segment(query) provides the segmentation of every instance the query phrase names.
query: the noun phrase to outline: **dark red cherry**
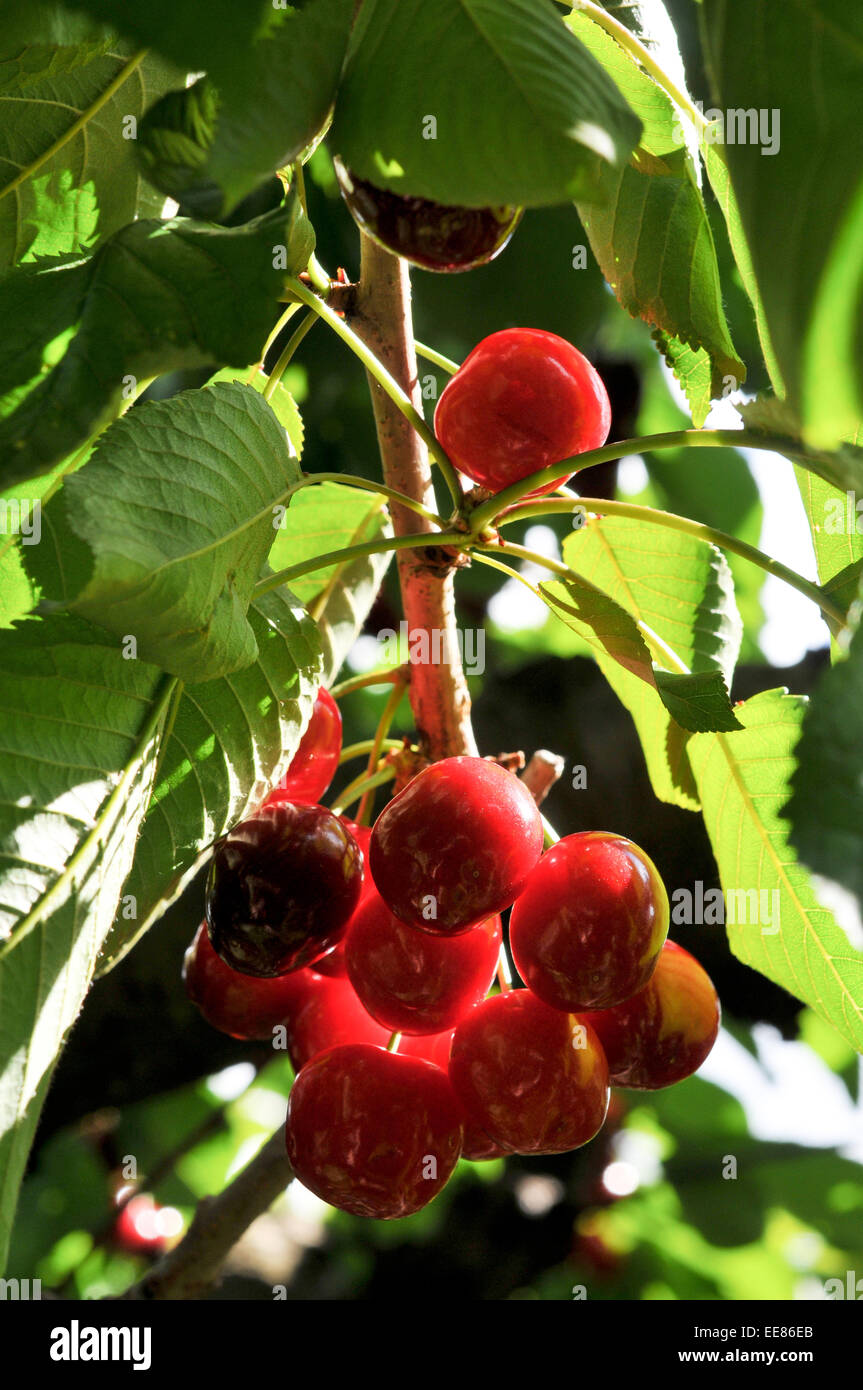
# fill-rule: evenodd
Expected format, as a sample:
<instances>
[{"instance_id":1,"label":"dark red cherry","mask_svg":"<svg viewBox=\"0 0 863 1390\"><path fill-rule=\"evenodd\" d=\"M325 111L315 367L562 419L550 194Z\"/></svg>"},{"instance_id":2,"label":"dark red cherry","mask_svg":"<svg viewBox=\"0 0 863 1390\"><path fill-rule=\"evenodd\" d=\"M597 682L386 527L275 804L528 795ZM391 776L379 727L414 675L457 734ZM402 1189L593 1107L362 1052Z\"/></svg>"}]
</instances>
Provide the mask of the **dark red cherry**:
<instances>
[{"instance_id":1,"label":"dark red cherry","mask_svg":"<svg viewBox=\"0 0 863 1390\"><path fill-rule=\"evenodd\" d=\"M303 1067L291 1090L286 1127L287 1152L298 1179L322 1200L353 1214L380 1219L392 1219L409 1215L423 1208L442 1190L454 1169L461 1151L462 1133L461 1111L444 1072L430 1063L367 1045L353 1044L328 1049Z\"/></svg>"},{"instance_id":2,"label":"dark red cherry","mask_svg":"<svg viewBox=\"0 0 863 1390\"><path fill-rule=\"evenodd\" d=\"M668 929L669 907L666 891L657 870L646 854L628 839L605 832L585 832L565 837L546 851L528 879L510 914L510 944L516 968L530 989L550 1006L570 1012L611 1007L633 995L647 983L656 965Z\"/></svg>"},{"instance_id":3,"label":"dark red cherry","mask_svg":"<svg viewBox=\"0 0 863 1390\"><path fill-rule=\"evenodd\" d=\"M441 272L466 271L488 263L502 251L514 232L522 214L522 209L506 205L472 208L440 204L424 198L407 196L380 189L355 175L336 156L334 163L341 192L354 219L363 231L388 250L426 270Z\"/></svg>"},{"instance_id":4,"label":"dark red cherry","mask_svg":"<svg viewBox=\"0 0 863 1390\"><path fill-rule=\"evenodd\" d=\"M380 1026L365 1010L347 978L336 978L319 974L316 966L286 976L284 981L292 983L292 998L282 1021L285 1025L288 1054L295 1071L299 1071L313 1057L334 1046L350 1043L363 1043L386 1047L392 1030Z\"/></svg>"},{"instance_id":5,"label":"dark red cherry","mask_svg":"<svg viewBox=\"0 0 863 1390\"><path fill-rule=\"evenodd\" d=\"M363 858L363 878L359 901L354 913L354 919L370 896L378 896L372 879L368 863L368 852L371 833L371 827L359 825L344 816L340 818L353 836L360 848ZM346 967L344 953L344 936L337 945L315 963L314 968L321 974L342 978L346 977Z\"/></svg>"},{"instance_id":6,"label":"dark red cherry","mask_svg":"<svg viewBox=\"0 0 863 1390\"><path fill-rule=\"evenodd\" d=\"M388 1029L408 1034L435 1034L454 1027L461 1017L487 994L497 969L501 943L501 921L496 915L470 931L450 938L421 931L398 920L376 893L354 916L345 937L344 948L348 975L358 996L372 1017Z\"/></svg>"},{"instance_id":7,"label":"dark red cherry","mask_svg":"<svg viewBox=\"0 0 863 1390\"><path fill-rule=\"evenodd\" d=\"M666 940L650 981L637 995L610 1009L583 1014L581 1018L595 1029L607 1054L612 1084L636 1090L654 1090L673 1084L695 1073L709 1054L717 1037L721 1019L720 1004L712 981L696 959L677 944Z\"/></svg>"},{"instance_id":8,"label":"dark red cherry","mask_svg":"<svg viewBox=\"0 0 863 1390\"><path fill-rule=\"evenodd\" d=\"M287 770L262 804L266 806L283 801L317 804L330 785L338 767L342 744L342 718L337 704L328 691L322 687L318 691L309 724Z\"/></svg>"},{"instance_id":9,"label":"dark red cherry","mask_svg":"<svg viewBox=\"0 0 863 1390\"><path fill-rule=\"evenodd\" d=\"M436 435L455 466L475 482L496 492L543 468L601 446L606 440L611 426L611 409L605 386L591 363L572 344L549 332L531 328L509 328L486 337L473 350L447 384L436 406L434 421ZM535 490L534 495L552 491L573 476L572 464L557 479Z\"/></svg>"},{"instance_id":10,"label":"dark red cherry","mask_svg":"<svg viewBox=\"0 0 863 1390\"><path fill-rule=\"evenodd\" d=\"M296 998L298 981L303 971L275 978L255 978L232 969L215 952L210 942L205 921L199 928L184 957L183 978L187 994L211 1026L233 1037L244 1040L272 1040L273 1028L283 1023Z\"/></svg>"},{"instance_id":11,"label":"dark red cherry","mask_svg":"<svg viewBox=\"0 0 863 1390\"><path fill-rule=\"evenodd\" d=\"M541 818L530 792L517 777L497 764L475 757L452 757L425 768L384 809L373 828L369 855L372 877L381 896L396 916L408 924L433 933L452 934L466 930L512 904L541 854L543 835Z\"/></svg>"},{"instance_id":12,"label":"dark red cherry","mask_svg":"<svg viewBox=\"0 0 863 1390\"><path fill-rule=\"evenodd\" d=\"M449 1068L450 1080L471 1122L504 1150L527 1154L565 1152L589 1142L602 1127L609 1103L608 1066L596 1033L580 1019L549 1007L526 989L496 995L477 1005L457 1026L453 1040Z\"/></svg>"},{"instance_id":13,"label":"dark red cherry","mask_svg":"<svg viewBox=\"0 0 863 1390\"><path fill-rule=\"evenodd\" d=\"M282 802L265 807L230 831L217 844L210 867L206 895L206 917L211 943L221 959L235 971L261 977L278 976L312 963L338 942L359 900L362 880L362 853L344 823L324 807Z\"/></svg>"}]
</instances>

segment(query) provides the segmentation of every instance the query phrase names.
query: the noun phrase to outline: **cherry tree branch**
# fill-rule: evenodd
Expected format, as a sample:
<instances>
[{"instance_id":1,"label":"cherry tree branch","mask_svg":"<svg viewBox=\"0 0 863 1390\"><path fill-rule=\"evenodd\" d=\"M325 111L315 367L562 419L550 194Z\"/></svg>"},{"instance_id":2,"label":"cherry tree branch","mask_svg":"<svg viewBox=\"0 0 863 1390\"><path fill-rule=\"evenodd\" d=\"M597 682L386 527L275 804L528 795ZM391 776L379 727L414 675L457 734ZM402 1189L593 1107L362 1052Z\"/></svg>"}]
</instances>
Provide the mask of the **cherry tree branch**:
<instances>
[{"instance_id":1,"label":"cherry tree branch","mask_svg":"<svg viewBox=\"0 0 863 1390\"><path fill-rule=\"evenodd\" d=\"M180 1242L152 1267L144 1278L121 1296L123 1300L180 1300L198 1298L218 1277L220 1269L231 1249L257 1217L263 1214L292 1181L293 1171L286 1154L284 1130L280 1128L255 1157L220 1194L200 1200L188 1230Z\"/></svg>"},{"instance_id":2,"label":"cherry tree branch","mask_svg":"<svg viewBox=\"0 0 863 1390\"><path fill-rule=\"evenodd\" d=\"M477 748L470 720L470 699L457 642L452 559L424 550L402 550L398 560L404 610L409 632L422 631L439 640L443 660L413 665L409 690L415 720L425 751L432 759L461 754L477 755ZM421 406L411 312L409 272L407 264L363 235L361 273L350 324L420 410ZM385 484L432 511L436 510L428 452L422 439L373 378L369 378ZM434 533L434 524L427 518L393 503L392 514L396 537Z\"/></svg>"},{"instance_id":3,"label":"cherry tree branch","mask_svg":"<svg viewBox=\"0 0 863 1390\"><path fill-rule=\"evenodd\" d=\"M564 758L545 749L540 749L533 754L521 777L522 782L526 785L538 807L542 803L554 784L562 775L565 764Z\"/></svg>"}]
</instances>

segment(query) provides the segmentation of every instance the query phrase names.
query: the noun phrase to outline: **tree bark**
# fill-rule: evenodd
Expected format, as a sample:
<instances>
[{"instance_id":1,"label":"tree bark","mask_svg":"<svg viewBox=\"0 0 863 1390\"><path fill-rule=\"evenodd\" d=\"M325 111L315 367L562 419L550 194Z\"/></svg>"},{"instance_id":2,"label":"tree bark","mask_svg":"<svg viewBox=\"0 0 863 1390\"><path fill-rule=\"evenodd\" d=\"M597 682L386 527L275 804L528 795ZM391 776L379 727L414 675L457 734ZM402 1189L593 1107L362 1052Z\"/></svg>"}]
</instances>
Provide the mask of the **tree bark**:
<instances>
[{"instance_id":1,"label":"tree bark","mask_svg":"<svg viewBox=\"0 0 863 1390\"><path fill-rule=\"evenodd\" d=\"M432 760L460 754L478 754L470 718L470 701L458 643L454 601L453 569L448 559L418 550L400 552L398 562L404 612L410 634L427 633L429 661L410 665L410 700L424 750ZM418 410L422 409L414 345L408 265L362 235L362 269L351 325L412 399ZM385 483L429 507L436 509L430 463L425 445L373 378L369 379ZM393 505L392 513L397 536L433 532L434 524L413 512Z\"/></svg>"}]
</instances>

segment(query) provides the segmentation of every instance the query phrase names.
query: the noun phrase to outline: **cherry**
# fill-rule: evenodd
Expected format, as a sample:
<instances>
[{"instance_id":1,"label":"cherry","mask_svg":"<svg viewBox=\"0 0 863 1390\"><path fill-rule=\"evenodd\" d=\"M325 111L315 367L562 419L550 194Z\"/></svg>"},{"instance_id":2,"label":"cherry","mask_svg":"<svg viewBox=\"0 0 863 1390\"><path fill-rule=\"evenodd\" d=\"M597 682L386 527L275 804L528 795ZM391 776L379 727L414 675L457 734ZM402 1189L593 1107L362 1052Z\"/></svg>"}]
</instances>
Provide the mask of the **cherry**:
<instances>
[{"instance_id":1,"label":"cherry","mask_svg":"<svg viewBox=\"0 0 863 1390\"><path fill-rule=\"evenodd\" d=\"M139 1193L128 1201L117 1216L113 1230L113 1240L122 1248L134 1254L147 1254L154 1255L162 1252L166 1247L168 1236L160 1217L161 1209L149 1193Z\"/></svg>"},{"instance_id":2,"label":"cherry","mask_svg":"<svg viewBox=\"0 0 863 1390\"><path fill-rule=\"evenodd\" d=\"M292 985L292 999L282 1020L286 1029L288 1055L296 1073L315 1056L333 1046L350 1043L364 1043L385 1047L392 1031L379 1025L365 1010L347 978L333 978L317 973L317 965L286 976L284 981Z\"/></svg>"},{"instance_id":3,"label":"cherry","mask_svg":"<svg viewBox=\"0 0 863 1390\"><path fill-rule=\"evenodd\" d=\"M603 1125L609 1101L608 1066L596 1033L580 1019L549 1007L525 988L494 996L477 1005L457 1026L452 1045L448 1076L470 1120L503 1149L523 1153L558 1153L577 1148L591 1140Z\"/></svg>"},{"instance_id":4,"label":"cherry","mask_svg":"<svg viewBox=\"0 0 863 1390\"><path fill-rule=\"evenodd\" d=\"M611 426L611 407L603 382L589 361L571 344L551 333L533 328L511 328L489 335L476 346L444 388L436 408L434 420L436 435L455 466L473 481L496 492L538 470L604 444ZM535 490L530 496L553 491L573 475L571 465L559 478Z\"/></svg>"},{"instance_id":5,"label":"cherry","mask_svg":"<svg viewBox=\"0 0 863 1390\"><path fill-rule=\"evenodd\" d=\"M362 878L362 853L344 823L324 807L283 802L263 808L233 829L217 843L210 868L206 893L206 917L211 943L222 960L234 970L263 978L281 975L314 962L339 940L359 900Z\"/></svg>"},{"instance_id":6,"label":"cherry","mask_svg":"<svg viewBox=\"0 0 863 1390\"><path fill-rule=\"evenodd\" d=\"M608 1008L622 1002L644 987L654 970L669 927L669 902L659 873L646 854L628 839L605 832L584 832L566 837L546 851L530 876L511 913L510 942L516 968L530 989L550 1006L567 1011Z\"/></svg>"},{"instance_id":7,"label":"cherry","mask_svg":"<svg viewBox=\"0 0 863 1390\"><path fill-rule=\"evenodd\" d=\"M510 772L479 757L451 757L425 768L388 804L373 827L369 858L374 885L393 913L404 922L432 933L453 934L466 930L508 907L518 895L541 853L543 832L540 815L528 789Z\"/></svg>"},{"instance_id":8,"label":"cherry","mask_svg":"<svg viewBox=\"0 0 863 1390\"><path fill-rule=\"evenodd\" d=\"M275 788L271 791L262 804L266 806L283 801L314 804L319 802L332 781L339 763L342 744L342 718L337 704L328 691L321 686L318 692L308 726L288 768Z\"/></svg>"},{"instance_id":9,"label":"cherry","mask_svg":"<svg viewBox=\"0 0 863 1390\"><path fill-rule=\"evenodd\" d=\"M299 1180L321 1199L352 1214L381 1219L395 1219L421 1210L442 1190L455 1168L462 1146L462 1113L445 1074L431 1063L364 1044L351 1044L328 1049L306 1064L294 1083L289 1102L286 1130L287 1153Z\"/></svg>"},{"instance_id":10,"label":"cherry","mask_svg":"<svg viewBox=\"0 0 863 1390\"><path fill-rule=\"evenodd\" d=\"M708 975L692 955L670 940L665 942L656 968L647 985L633 997L608 1010L587 1013L581 1016L597 1033L606 1052L613 1084L636 1090L655 1090L681 1081L696 1072L710 1052L718 1034L721 1014L718 996Z\"/></svg>"},{"instance_id":11,"label":"cherry","mask_svg":"<svg viewBox=\"0 0 863 1390\"><path fill-rule=\"evenodd\" d=\"M371 834L371 827L359 825L345 817L340 817L360 847L363 858L363 878L359 902L354 914L356 916L371 896L378 896L368 867L368 851ZM314 969L321 974L342 978L346 977L346 967L344 953L344 938L324 956L315 962Z\"/></svg>"},{"instance_id":12,"label":"cherry","mask_svg":"<svg viewBox=\"0 0 863 1390\"><path fill-rule=\"evenodd\" d=\"M408 1034L434 1034L453 1027L464 1014L488 992L496 970L501 944L501 921L496 915L471 931L453 938L434 936L404 923L392 914L377 893L354 916L345 937L344 948L348 975L357 995L373 1018L389 1029Z\"/></svg>"},{"instance_id":13,"label":"cherry","mask_svg":"<svg viewBox=\"0 0 863 1390\"><path fill-rule=\"evenodd\" d=\"M415 1035L403 1035L398 1047L399 1054L420 1057L447 1071L448 1067L454 1030L448 1030L437 1034ZM462 1157L472 1161L482 1161L505 1156L507 1152L497 1144L464 1114L464 1133Z\"/></svg>"},{"instance_id":14,"label":"cherry","mask_svg":"<svg viewBox=\"0 0 863 1390\"><path fill-rule=\"evenodd\" d=\"M407 196L380 189L355 175L336 156L334 163L339 185L349 211L362 231L390 251L426 270L442 272L466 271L485 264L496 257L509 241L522 215L522 209L506 205L476 208L440 204L424 198Z\"/></svg>"},{"instance_id":15,"label":"cherry","mask_svg":"<svg viewBox=\"0 0 863 1390\"><path fill-rule=\"evenodd\" d=\"M302 971L275 978L255 978L232 969L217 955L210 942L205 921L199 928L184 957L183 978L187 994L209 1024L220 1031L241 1040L271 1040L273 1028L284 1023L289 1011L294 1004Z\"/></svg>"}]
</instances>

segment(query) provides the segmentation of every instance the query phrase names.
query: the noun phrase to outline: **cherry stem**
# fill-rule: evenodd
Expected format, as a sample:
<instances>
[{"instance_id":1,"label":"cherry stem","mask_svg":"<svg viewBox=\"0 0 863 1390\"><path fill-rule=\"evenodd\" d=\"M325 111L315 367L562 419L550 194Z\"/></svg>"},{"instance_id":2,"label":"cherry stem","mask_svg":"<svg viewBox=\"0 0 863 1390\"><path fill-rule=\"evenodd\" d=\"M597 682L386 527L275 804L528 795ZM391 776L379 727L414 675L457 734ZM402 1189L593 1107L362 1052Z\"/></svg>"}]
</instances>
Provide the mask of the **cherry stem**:
<instances>
[{"instance_id":1,"label":"cherry stem","mask_svg":"<svg viewBox=\"0 0 863 1390\"><path fill-rule=\"evenodd\" d=\"M364 773L346 786L330 809L334 815L341 815L347 807L360 797L369 788L375 788L395 779L395 769L388 764L370 778Z\"/></svg>"},{"instance_id":2,"label":"cherry stem","mask_svg":"<svg viewBox=\"0 0 863 1390\"><path fill-rule=\"evenodd\" d=\"M342 749L339 759L339 765L358 757L369 755L375 744L375 739L367 739L347 746ZM403 740L388 739L384 738L381 744L381 748L387 751L402 749L404 745Z\"/></svg>"},{"instance_id":3,"label":"cherry stem","mask_svg":"<svg viewBox=\"0 0 863 1390\"><path fill-rule=\"evenodd\" d=\"M560 841L561 837L544 815L540 813L543 829L544 848L549 848Z\"/></svg>"},{"instance_id":4,"label":"cherry stem","mask_svg":"<svg viewBox=\"0 0 863 1390\"><path fill-rule=\"evenodd\" d=\"M381 754L383 744L404 693L406 682L402 680L394 683L383 709L371 747L366 773L367 778L372 777L377 769ZM374 799L374 788L369 786L363 794L355 819L359 825L367 826Z\"/></svg>"},{"instance_id":5,"label":"cherry stem","mask_svg":"<svg viewBox=\"0 0 863 1390\"><path fill-rule=\"evenodd\" d=\"M278 320L269 334L262 350L260 359L252 366L246 378L246 384L251 385L258 371L262 369L268 353L276 340L286 325L300 310L302 306L296 303L290 303Z\"/></svg>"},{"instance_id":6,"label":"cherry stem","mask_svg":"<svg viewBox=\"0 0 863 1390\"><path fill-rule=\"evenodd\" d=\"M415 340L415 347L417 355L434 364L450 375L454 375L459 369L459 364L444 355L432 347Z\"/></svg>"},{"instance_id":7,"label":"cherry stem","mask_svg":"<svg viewBox=\"0 0 863 1390\"><path fill-rule=\"evenodd\" d=\"M835 472L835 462L829 454L807 452L799 442L784 436L750 432L745 429L735 430L684 429L614 442L555 463L514 483L475 508L470 516L472 535L478 536L501 517L504 512L540 487L555 481L563 475L632 454L642 454L670 449L697 448L732 448L738 450L748 448L782 454L793 459L834 486L842 488L844 484Z\"/></svg>"},{"instance_id":8,"label":"cherry stem","mask_svg":"<svg viewBox=\"0 0 863 1390\"><path fill-rule=\"evenodd\" d=\"M686 93L677 86L644 45L620 22L591 0L572 0L572 10L584 13L613 37L632 56L636 58L666 93L687 115L697 128L704 130L710 123L693 103Z\"/></svg>"},{"instance_id":9,"label":"cherry stem","mask_svg":"<svg viewBox=\"0 0 863 1390\"><path fill-rule=\"evenodd\" d=\"M294 331L284 349L273 368L263 392L263 396L266 401L271 400L286 369L303 339L318 321L317 316L310 310Z\"/></svg>"},{"instance_id":10,"label":"cherry stem","mask_svg":"<svg viewBox=\"0 0 863 1390\"><path fill-rule=\"evenodd\" d=\"M335 472L322 472L305 476L285 492L283 501L287 502L298 492L306 487L327 482L334 482L361 490L380 495L409 509L444 528L448 525L445 519L418 501L383 483L357 476Z\"/></svg>"},{"instance_id":11,"label":"cherry stem","mask_svg":"<svg viewBox=\"0 0 863 1390\"><path fill-rule=\"evenodd\" d=\"M398 1031L394 1031L391 1035L386 1046L386 1051L393 1053L397 1053L401 1040L402 1034Z\"/></svg>"},{"instance_id":12,"label":"cherry stem","mask_svg":"<svg viewBox=\"0 0 863 1390\"><path fill-rule=\"evenodd\" d=\"M372 541L346 547L313 557L309 560L277 572L259 581L255 586L254 595L258 596L320 569L328 568L332 564L346 562L360 557L413 548L457 545L463 548L465 540L464 532L433 532L422 534L388 538L382 541Z\"/></svg>"},{"instance_id":13,"label":"cherry stem","mask_svg":"<svg viewBox=\"0 0 863 1390\"><path fill-rule=\"evenodd\" d=\"M589 511L602 515L619 516L665 527L694 537L736 554L789 585L818 605L825 617L841 628L845 622L845 615L824 594L820 587L748 543L718 529L663 510L631 503L605 500L601 498L581 497L577 501L552 499L519 505L499 519L498 526L503 527L532 517L560 513L579 513L583 516Z\"/></svg>"},{"instance_id":14,"label":"cherry stem","mask_svg":"<svg viewBox=\"0 0 863 1390\"><path fill-rule=\"evenodd\" d=\"M431 457L440 468L456 507L460 506L462 497L460 483L455 470L431 429L409 397L380 360L342 318L298 279L290 278L285 282L287 290L316 312L327 324L351 349L424 442Z\"/></svg>"},{"instance_id":15,"label":"cherry stem","mask_svg":"<svg viewBox=\"0 0 863 1390\"><path fill-rule=\"evenodd\" d=\"M336 700L365 687L394 682L404 678L406 667L396 667L383 670L375 671L350 678L332 687L329 693Z\"/></svg>"}]
</instances>

